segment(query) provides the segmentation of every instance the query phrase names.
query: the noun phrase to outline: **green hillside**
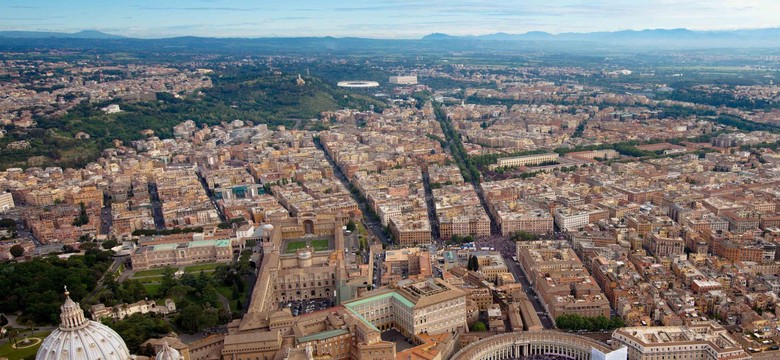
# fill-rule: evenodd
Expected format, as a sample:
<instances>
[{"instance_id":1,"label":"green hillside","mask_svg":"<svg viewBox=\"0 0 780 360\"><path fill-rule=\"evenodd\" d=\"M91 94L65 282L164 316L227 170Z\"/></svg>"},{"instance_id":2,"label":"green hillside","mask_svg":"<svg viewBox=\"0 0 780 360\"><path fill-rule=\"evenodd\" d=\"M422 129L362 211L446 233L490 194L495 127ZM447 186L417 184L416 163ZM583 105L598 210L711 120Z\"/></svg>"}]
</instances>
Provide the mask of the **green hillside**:
<instances>
[{"instance_id":1,"label":"green hillside","mask_svg":"<svg viewBox=\"0 0 780 360\"><path fill-rule=\"evenodd\" d=\"M183 121L191 119L200 124L205 123L211 125L238 119L278 126L307 126L309 119L317 118L320 112L348 107L367 110L371 104L380 110L385 104L366 95L350 93L331 86L316 78L306 78L305 86L297 86L293 75L276 75L253 67L236 69L212 74L214 86L203 90L198 94L180 100L167 93L158 93L156 101L129 103L116 101L124 112L116 114L106 114L99 110L108 103L84 103L70 110L66 116L55 118L37 118L38 129L10 129L5 138L0 139L0 169L11 167L48 166L78 167L96 159L102 149L113 146L112 142L116 139L127 141L141 139L141 130L152 129L159 137L172 137L172 127ZM6 148L7 143L26 139L31 145L29 149L11 150ZM77 140L74 135L82 131L90 135L89 140Z\"/></svg>"}]
</instances>

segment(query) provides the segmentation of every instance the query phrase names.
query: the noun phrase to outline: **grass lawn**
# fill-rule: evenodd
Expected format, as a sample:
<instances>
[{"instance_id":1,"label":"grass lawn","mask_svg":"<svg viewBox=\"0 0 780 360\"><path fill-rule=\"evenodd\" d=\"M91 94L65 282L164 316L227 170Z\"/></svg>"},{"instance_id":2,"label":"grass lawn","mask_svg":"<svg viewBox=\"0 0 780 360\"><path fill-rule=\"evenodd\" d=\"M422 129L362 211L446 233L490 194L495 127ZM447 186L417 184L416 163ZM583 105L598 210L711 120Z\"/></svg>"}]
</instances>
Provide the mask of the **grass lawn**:
<instances>
[{"instance_id":1,"label":"grass lawn","mask_svg":"<svg viewBox=\"0 0 780 360\"><path fill-rule=\"evenodd\" d=\"M312 240L311 244L315 252L316 251L328 250L329 240L325 239L320 239L318 240Z\"/></svg>"},{"instance_id":2,"label":"grass lawn","mask_svg":"<svg viewBox=\"0 0 780 360\"><path fill-rule=\"evenodd\" d=\"M232 299L232 287L221 285L216 288L217 292L224 296L229 302L231 311L241 311L237 309L237 299ZM240 295L239 299L242 299L242 306L246 306L246 303L243 303L243 299L247 299L247 293L250 285L245 282L244 291Z\"/></svg>"},{"instance_id":3,"label":"grass lawn","mask_svg":"<svg viewBox=\"0 0 780 360\"><path fill-rule=\"evenodd\" d=\"M329 246L329 239L318 239L316 240L311 240L311 245L314 251L319 251L328 250ZM298 249L306 247L307 243L305 240L300 240L298 241L292 241L287 244L286 253L294 253Z\"/></svg>"},{"instance_id":4,"label":"grass lawn","mask_svg":"<svg viewBox=\"0 0 780 360\"><path fill-rule=\"evenodd\" d=\"M230 302L230 310L232 311L236 310L237 301L234 299L232 299L232 289L229 287L222 285L216 288L216 290Z\"/></svg>"},{"instance_id":5,"label":"grass lawn","mask_svg":"<svg viewBox=\"0 0 780 360\"><path fill-rule=\"evenodd\" d=\"M158 283L162 281L162 276L156 276L152 277L134 278L131 279L136 280L137 280L143 284L152 283L158 282L156 283Z\"/></svg>"},{"instance_id":6,"label":"grass lawn","mask_svg":"<svg viewBox=\"0 0 780 360\"><path fill-rule=\"evenodd\" d=\"M158 291L161 285L161 284L157 283L159 284L143 284L143 286L146 290L149 295L150 298L157 298Z\"/></svg>"},{"instance_id":7,"label":"grass lawn","mask_svg":"<svg viewBox=\"0 0 780 360\"><path fill-rule=\"evenodd\" d=\"M287 244L286 253L294 253L297 249L306 247L306 241L292 241L294 242L290 242Z\"/></svg>"},{"instance_id":8,"label":"grass lawn","mask_svg":"<svg viewBox=\"0 0 780 360\"><path fill-rule=\"evenodd\" d=\"M251 249L246 249L242 251L240 255L239 261L248 261L253 253Z\"/></svg>"},{"instance_id":9,"label":"grass lawn","mask_svg":"<svg viewBox=\"0 0 780 360\"><path fill-rule=\"evenodd\" d=\"M133 276L134 278L137 277L153 276L158 275L162 275L165 269L166 268L160 268L158 269L154 269L135 272Z\"/></svg>"},{"instance_id":10,"label":"grass lawn","mask_svg":"<svg viewBox=\"0 0 780 360\"><path fill-rule=\"evenodd\" d=\"M10 360L19 360L29 356L34 356L37 352L40 346L40 343L34 346L28 348L20 349L13 349L11 346L13 345L9 342L4 344L0 347L0 358L6 357ZM41 332L35 333L30 338L36 337L42 340L49 335L50 331ZM24 339L24 333L18 337L19 341Z\"/></svg>"},{"instance_id":11,"label":"grass lawn","mask_svg":"<svg viewBox=\"0 0 780 360\"><path fill-rule=\"evenodd\" d=\"M218 263L211 263L207 264L201 264L189 266L185 267L184 270L186 272L199 272L202 270L206 271L211 270L213 270L220 266L226 264Z\"/></svg>"}]
</instances>

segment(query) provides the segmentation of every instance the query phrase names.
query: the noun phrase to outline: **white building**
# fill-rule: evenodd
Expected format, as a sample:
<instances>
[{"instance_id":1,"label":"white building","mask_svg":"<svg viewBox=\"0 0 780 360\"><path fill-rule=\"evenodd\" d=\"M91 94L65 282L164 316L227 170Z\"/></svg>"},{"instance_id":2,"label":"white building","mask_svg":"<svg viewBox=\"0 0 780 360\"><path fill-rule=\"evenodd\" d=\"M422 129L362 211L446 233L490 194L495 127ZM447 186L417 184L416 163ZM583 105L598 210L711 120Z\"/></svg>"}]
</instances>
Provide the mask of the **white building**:
<instances>
[{"instance_id":1,"label":"white building","mask_svg":"<svg viewBox=\"0 0 780 360\"><path fill-rule=\"evenodd\" d=\"M0 212L4 212L10 209L15 207L15 204L13 200L12 194L9 192L4 192L0 193Z\"/></svg>"},{"instance_id":2,"label":"white building","mask_svg":"<svg viewBox=\"0 0 780 360\"><path fill-rule=\"evenodd\" d=\"M578 229L588 224L590 215L589 211L581 211L568 208L555 208L555 223L560 229L569 231Z\"/></svg>"},{"instance_id":3,"label":"white building","mask_svg":"<svg viewBox=\"0 0 780 360\"><path fill-rule=\"evenodd\" d=\"M152 313L165 315L176 311L176 307L175 302L171 299L165 299L165 306L158 306L154 300L143 300L130 304L121 304L111 307L107 307L103 304L97 304L92 306L89 311L91 317L95 320L99 320L103 318L111 317L117 320L121 320L137 313L143 314Z\"/></svg>"},{"instance_id":4,"label":"white building","mask_svg":"<svg viewBox=\"0 0 780 360\"><path fill-rule=\"evenodd\" d=\"M101 112L102 111L108 114L113 114L118 113L122 111L119 106L118 104L112 104L105 107L101 108Z\"/></svg>"},{"instance_id":5,"label":"white building","mask_svg":"<svg viewBox=\"0 0 780 360\"><path fill-rule=\"evenodd\" d=\"M414 85L418 83L417 76L413 75L409 75L411 76L390 76L389 79L389 83L391 84L404 85Z\"/></svg>"},{"instance_id":6,"label":"white building","mask_svg":"<svg viewBox=\"0 0 780 360\"><path fill-rule=\"evenodd\" d=\"M556 153L545 153L543 154L539 154L522 156L503 158L499 158L496 164L491 165L488 167L492 170L502 167L514 167L532 165L537 165L542 164L548 162L553 162L558 161L560 156Z\"/></svg>"},{"instance_id":7,"label":"white building","mask_svg":"<svg viewBox=\"0 0 780 360\"><path fill-rule=\"evenodd\" d=\"M729 333L726 329L716 323L707 321L685 326L637 327L620 328L612 334L613 347L628 347L628 358L632 360L658 360L681 359L712 360L726 359L733 360L751 359L751 357Z\"/></svg>"}]
</instances>

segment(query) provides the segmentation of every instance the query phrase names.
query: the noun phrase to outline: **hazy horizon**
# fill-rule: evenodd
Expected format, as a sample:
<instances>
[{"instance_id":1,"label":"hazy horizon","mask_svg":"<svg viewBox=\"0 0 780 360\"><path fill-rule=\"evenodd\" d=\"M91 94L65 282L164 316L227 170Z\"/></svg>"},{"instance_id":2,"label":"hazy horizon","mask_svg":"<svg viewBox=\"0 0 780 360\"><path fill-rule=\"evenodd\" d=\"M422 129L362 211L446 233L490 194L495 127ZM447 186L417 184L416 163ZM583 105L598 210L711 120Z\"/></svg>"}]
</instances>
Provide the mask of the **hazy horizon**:
<instances>
[{"instance_id":1,"label":"hazy horizon","mask_svg":"<svg viewBox=\"0 0 780 360\"><path fill-rule=\"evenodd\" d=\"M182 36L231 37L282 37L321 36L403 39L415 39L431 33L444 33L452 35L485 35L499 32L517 34L533 31L556 33L659 29L726 30L780 27L780 2L769 0L725 0L699 1L652 0L628 4L615 0L588 1L568 0L551 3L537 0L525 1L498 0L494 1L389 0L366 3L356 0L337 1L325 0L314 3L308 1L292 0L281 3L258 1L177 0L164 2L143 0L124 3L75 0L65 3L49 3L38 0L9 0L4 8L0 30L75 32L83 30L96 30L129 37L154 38Z\"/></svg>"}]
</instances>

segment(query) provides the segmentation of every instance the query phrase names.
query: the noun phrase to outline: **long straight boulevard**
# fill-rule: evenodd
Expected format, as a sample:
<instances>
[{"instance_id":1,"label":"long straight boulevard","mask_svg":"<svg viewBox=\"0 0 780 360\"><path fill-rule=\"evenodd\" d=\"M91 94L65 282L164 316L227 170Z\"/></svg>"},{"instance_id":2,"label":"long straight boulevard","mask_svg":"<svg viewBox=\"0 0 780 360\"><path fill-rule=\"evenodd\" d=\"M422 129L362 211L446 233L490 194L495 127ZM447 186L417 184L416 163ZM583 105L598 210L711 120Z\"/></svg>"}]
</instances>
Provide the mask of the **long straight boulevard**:
<instances>
[{"instance_id":1,"label":"long straight boulevard","mask_svg":"<svg viewBox=\"0 0 780 360\"><path fill-rule=\"evenodd\" d=\"M389 245L393 243L392 239L384 232L382 225L370 216L368 207L364 200L352 191L350 191L351 196L356 202L362 214L362 220L365 227L369 229L374 236L384 244ZM352 189L351 183L343 173L339 167L322 145L319 140L314 140L315 144L318 149L323 152L326 159L334 170L334 173L340 182L348 189Z\"/></svg>"},{"instance_id":2,"label":"long straight boulevard","mask_svg":"<svg viewBox=\"0 0 780 360\"><path fill-rule=\"evenodd\" d=\"M490 210L484 197L484 193L479 181L481 175L475 166L470 162L469 158L464 149L460 136L450 122L440 104L434 103L435 115L440 124L445 137L445 142L450 152L461 171L465 180L472 185L479 199L482 206L490 219L491 225L491 235L495 236L500 235L500 230L497 222Z\"/></svg>"}]
</instances>

